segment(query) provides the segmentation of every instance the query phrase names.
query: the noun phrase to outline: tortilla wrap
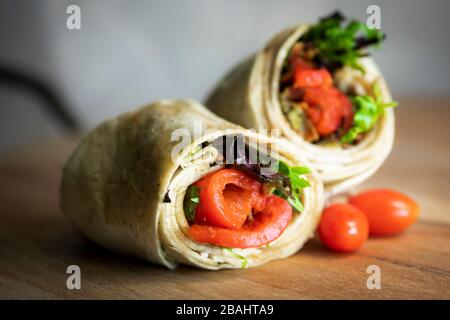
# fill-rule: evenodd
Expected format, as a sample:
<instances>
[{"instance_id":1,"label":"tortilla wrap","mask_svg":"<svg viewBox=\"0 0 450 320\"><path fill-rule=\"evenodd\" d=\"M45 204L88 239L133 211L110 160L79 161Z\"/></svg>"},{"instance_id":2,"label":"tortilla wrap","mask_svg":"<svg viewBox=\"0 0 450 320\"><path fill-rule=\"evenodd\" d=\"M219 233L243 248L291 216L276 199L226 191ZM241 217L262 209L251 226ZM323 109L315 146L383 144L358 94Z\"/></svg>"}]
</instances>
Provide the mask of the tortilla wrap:
<instances>
[{"instance_id":1,"label":"tortilla wrap","mask_svg":"<svg viewBox=\"0 0 450 320\"><path fill-rule=\"evenodd\" d=\"M334 145L313 144L306 141L293 130L282 111L279 100L279 87L281 70L291 48L308 29L310 25L305 24L292 28L286 29L275 36L259 53L243 62L228 74L213 91L206 102L206 106L214 112L225 119L248 128L261 129L280 129L282 136L291 141L298 147L302 155L306 157L315 167L320 174L325 184L326 195L330 196L343 192L360 183L372 175L383 163L392 149L394 138L394 113L392 109L387 109L374 128L357 145L345 148L338 144ZM344 91L347 86L353 86L359 95L372 94L372 87L377 81L385 103L392 101L391 95L384 79L371 57L359 58L359 63L366 73L345 66L336 75L337 82Z\"/></svg>"},{"instance_id":2,"label":"tortilla wrap","mask_svg":"<svg viewBox=\"0 0 450 320\"><path fill-rule=\"evenodd\" d=\"M241 134L260 143L266 143L278 153L276 160L282 160L291 165L311 166L292 145L288 142L258 134L220 119L198 103L188 100L163 100L104 122L83 139L64 167L61 189L61 207L66 216L89 238L99 244L115 251L143 258L151 262L174 268L179 262L207 269L242 268L244 259L247 267L257 266L272 260L288 257L298 251L313 234L320 217L323 203L323 186L319 176L314 170L305 177L312 186L303 190L304 212L294 213L291 222L279 238L260 248L228 249L212 245L197 243L186 236L189 226L183 211L183 201L187 187L207 174L219 169L224 166L213 164L219 154L213 146L202 146L202 142L211 141L226 134ZM200 120L205 128L198 137L190 141L174 157L171 152L180 143L179 139L172 139L172 135L178 128L187 131L191 136L195 136L195 126Z\"/></svg>"}]
</instances>

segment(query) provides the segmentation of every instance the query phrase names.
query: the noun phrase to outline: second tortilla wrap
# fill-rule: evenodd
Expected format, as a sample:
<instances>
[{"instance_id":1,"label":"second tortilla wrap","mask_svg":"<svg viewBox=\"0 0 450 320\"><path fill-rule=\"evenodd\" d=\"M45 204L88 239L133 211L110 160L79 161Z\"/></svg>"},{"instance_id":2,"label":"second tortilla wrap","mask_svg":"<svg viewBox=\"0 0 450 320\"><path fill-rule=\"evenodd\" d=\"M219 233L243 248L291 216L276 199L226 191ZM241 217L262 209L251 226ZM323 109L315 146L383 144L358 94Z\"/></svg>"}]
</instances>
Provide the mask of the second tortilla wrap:
<instances>
[{"instance_id":1,"label":"second tortilla wrap","mask_svg":"<svg viewBox=\"0 0 450 320\"><path fill-rule=\"evenodd\" d=\"M367 179L380 167L391 151L394 139L394 110L388 109L372 130L355 146L344 148L340 146L327 146L317 145L307 142L293 130L282 112L279 99L279 87L281 70L291 48L308 29L311 25L303 24L293 28L289 28L276 35L257 55L246 60L228 74L213 91L206 102L206 106L223 118L248 128L261 129L280 129L283 136L294 143L306 158L311 161L320 174L325 184L327 197L343 192ZM360 94L370 94L374 84L378 83L384 102L392 101L391 95L384 79L372 59L368 58L360 58L359 63L365 71L365 74L345 66L338 74L341 85L356 85Z\"/></svg>"}]
</instances>

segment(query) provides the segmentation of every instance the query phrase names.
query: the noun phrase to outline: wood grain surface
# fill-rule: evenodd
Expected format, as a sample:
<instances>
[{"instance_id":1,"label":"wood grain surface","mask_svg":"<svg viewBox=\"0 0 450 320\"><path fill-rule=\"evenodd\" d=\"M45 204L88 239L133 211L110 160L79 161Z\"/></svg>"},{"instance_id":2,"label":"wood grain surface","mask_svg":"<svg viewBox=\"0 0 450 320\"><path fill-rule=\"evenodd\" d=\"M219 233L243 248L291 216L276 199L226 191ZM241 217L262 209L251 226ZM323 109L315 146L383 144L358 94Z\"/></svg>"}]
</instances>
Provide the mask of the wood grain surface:
<instances>
[{"instance_id":1,"label":"wood grain surface","mask_svg":"<svg viewBox=\"0 0 450 320\"><path fill-rule=\"evenodd\" d=\"M32 146L2 154L0 160L0 298L35 298L188 299L372 299L415 298L432 299L450 299L450 125L450 100L432 101L432 107L413 99L404 99L397 113L397 133L394 151L380 171L359 189L379 186L396 188L412 195L422 206L420 221L403 234L395 237L370 239L358 253L345 255L330 252L316 240L310 241L305 248L289 259L274 262L253 269L212 272L183 266L173 271L109 252L86 240L60 213L58 207L58 187L62 165L76 144L76 139L60 139L37 143ZM81 290L67 290L66 285L66 267L73 264L81 267ZM366 285L369 274L365 271L370 264L381 267L381 289L369 290Z\"/></svg>"}]
</instances>

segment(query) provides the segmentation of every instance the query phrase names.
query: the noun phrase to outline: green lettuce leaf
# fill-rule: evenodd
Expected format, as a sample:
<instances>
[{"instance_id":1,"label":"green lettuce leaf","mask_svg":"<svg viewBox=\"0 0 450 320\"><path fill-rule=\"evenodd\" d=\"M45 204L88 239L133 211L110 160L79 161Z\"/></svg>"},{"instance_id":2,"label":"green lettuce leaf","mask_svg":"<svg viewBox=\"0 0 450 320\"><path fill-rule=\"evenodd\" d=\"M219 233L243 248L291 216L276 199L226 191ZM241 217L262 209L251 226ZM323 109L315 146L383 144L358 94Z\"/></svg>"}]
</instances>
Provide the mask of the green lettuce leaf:
<instances>
[{"instance_id":1,"label":"green lettuce leaf","mask_svg":"<svg viewBox=\"0 0 450 320\"><path fill-rule=\"evenodd\" d=\"M186 218L187 219L189 223L193 223L195 220L195 211L196 207L199 203L199 188L196 186L192 185L190 186L189 186L186 192L183 203L183 207Z\"/></svg>"},{"instance_id":2,"label":"green lettuce leaf","mask_svg":"<svg viewBox=\"0 0 450 320\"><path fill-rule=\"evenodd\" d=\"M300 41L311 44L319 50L313 60L316 64L324 66L331 70L337 69L345 65L364 71L356 60L360 57L368 54L362 50L371 45L378 46L385 38L385 34L376 29L370 29L365 23L358 21L351 21L344 25L345 17L337 11L329 16L321 19L318 23L314 24L301 38Z\"/></svg>"},{"instance_id":3,"label":"green lettuce leaf","mask_svg":"<svg viewBox=\"0 0 450 320\"><path fill-rule=\"evenodd\" d=\"M352 102L356 110L353 121L352 127L348 130L346 134L341 137L341 142L345 144L351 144L361 134L368 132L375 126L379 119L384 113L386 108L396 107L398 104L395 102L384 103L378 83L376 83L373 89L375 98L369 95L359 96L352 98Z\"/></svg>"},{"instance_id":4,"label":"green lettuce leaf","mask_svg":"<svg viewBox=\"0 0 450 320\"><path fill-rule=\"evenodd\" d=\"M280 160L278 163L278 172L282 175L288 179L281 180L279 184L275 186L273 190L273 194L287 200L293 208L299 212L302 212L304 208L301 199L301 194L303 189L309 187L310 183L305 179L301 176L310 173L310 169L306 167L291 167L282 161Z\"/></svg>"}]
</instances>

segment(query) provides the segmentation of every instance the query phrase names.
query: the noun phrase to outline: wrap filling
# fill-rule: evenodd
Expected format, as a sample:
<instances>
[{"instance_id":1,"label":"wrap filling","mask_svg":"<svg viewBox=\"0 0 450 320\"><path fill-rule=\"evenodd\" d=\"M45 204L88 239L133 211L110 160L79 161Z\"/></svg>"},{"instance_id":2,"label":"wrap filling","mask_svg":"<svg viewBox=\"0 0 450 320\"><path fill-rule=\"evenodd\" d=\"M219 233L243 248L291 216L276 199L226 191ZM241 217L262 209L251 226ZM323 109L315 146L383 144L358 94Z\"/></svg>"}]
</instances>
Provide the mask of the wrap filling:
<instances>
[{"instance_id":1,"label":"wrap filling","mask_svg":"<svg viewBox=\"0 0 450 320\"><path fill-rule=\"evenodd\" d=\"M381 97L380 90L376 85L369 85L363 81L364 70L358 62L358 58L369 55L365 50L369 46L377 45L385 39L385 34L376 29L370 29L362 22L354 21L344 24L345 18L337 11L310 27L291 48L285 61L281 72L279 90L279 97L282 110L292 129L305 140L312 143L322 143L337 142L344 146L358 143L376 124L386 108L396 106L396 103L385 103ZM354 77L353 81L360 80L360 84L364 89L364 93L358 92L356 84L344 84L341 80L341 74L349 70L359 73L359 77Z\"/></svg>"},{"instance_id":2,"label":"wrap filling","mask_svg":"<svg viewBox=\"0 0 450 320\"><path fill-rule=\"evenodd\" d=\"M221 169L205 176L188 187L184 200L184 210L186 218L190 225L189 232L191 239L201 243L206 243L228 248L256 248L267 244L278 238L290 223L293 214L299 214L303 210L302 199L302 189L309 187L308 181L302 176L310 172L307 167L291 167L281 160L276 160L266 154L255 149L245 142L242 135L236 136L224 136L210 143L219 151L221 161L225 164Z\"/></svg>"}]
</instances>

